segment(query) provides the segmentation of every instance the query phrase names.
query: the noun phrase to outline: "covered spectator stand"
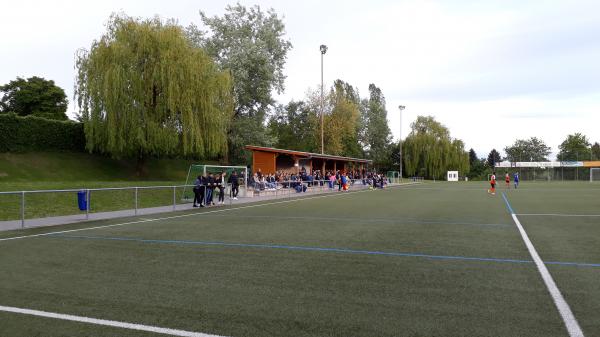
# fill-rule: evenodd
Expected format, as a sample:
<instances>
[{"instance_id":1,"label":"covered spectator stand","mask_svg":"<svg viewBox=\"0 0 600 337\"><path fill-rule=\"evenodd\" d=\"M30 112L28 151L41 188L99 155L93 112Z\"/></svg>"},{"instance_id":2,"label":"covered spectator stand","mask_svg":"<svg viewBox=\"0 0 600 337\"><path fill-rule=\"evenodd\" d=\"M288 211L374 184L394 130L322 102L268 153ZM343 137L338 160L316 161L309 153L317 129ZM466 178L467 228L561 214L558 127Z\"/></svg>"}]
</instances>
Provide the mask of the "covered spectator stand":
<instances>
[{"instance_id":1,"label":"covered spectator stand","mask_svg":"<svg viewBox=\"0 0 600 337\"><path fill-rule=\"evenodd\" d=\"M372 164L371 160L338 156L298 151L247 145L246 150L251 151L253 155L252 168L253 172L261 172L264 174L273 174L277 172L288 172L297 174L303 171L308 173L312 173L318 169L322 172L349 171L358 171L363 172L367 171Z\"/></svg>"}]
</instances>

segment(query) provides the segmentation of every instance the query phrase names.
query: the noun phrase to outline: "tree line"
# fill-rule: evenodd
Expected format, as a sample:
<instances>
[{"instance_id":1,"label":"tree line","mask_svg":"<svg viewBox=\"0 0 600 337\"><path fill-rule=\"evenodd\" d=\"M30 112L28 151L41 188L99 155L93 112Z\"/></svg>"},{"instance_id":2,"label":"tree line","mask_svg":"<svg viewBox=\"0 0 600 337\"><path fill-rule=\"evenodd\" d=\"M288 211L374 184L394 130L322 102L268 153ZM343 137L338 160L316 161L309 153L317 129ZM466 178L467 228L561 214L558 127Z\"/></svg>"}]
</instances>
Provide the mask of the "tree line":
<instances>
[{"instance_id":1,"label":"tree line","mask_svg":"<svg viewBox=\"0 0 600 337\"><path fill-rule=\"evenodd\" d=\"M519 140L504 149L505 159L494 148L486 158L479 158L473 149L466 151L464 142L451 136L447 128L430 116L419 116L411 126L411 132L402 143L394 142L388 125L385 95L376 84L370 84L364 96L356 87L342 79L335 80L322 99L319 90L309 90L305 97L282 104L275 101L274 94L284 92L284 66L292 44L285 35L285 25L281 17L272 9L264 11L258 6L247 7L237 4L227 6L223 16L210 16L200 11L200 25L181 26L174 20L134 18L121 13L111 15L106 26L106 32L87 48L78 50L76 56L75 102L79 110L78 120L84 124L86 150L116 157L136 158L142 164L147 156L179 156L200 159L217 159L230 164L247 164L249 160L243 146L250 144L316 152L320 152L320 113L324 112L324 147L327 154L370 158L381 170L398 170L401 161L406 175L442 179L447 170L456 170L471 177L483 176L485 171L501 160L522 161L547 161L551 149L539 138ZM51 119L66 120L67 99L63 90L50 81L37 77L18 79L0 87L0 113L13 112L20 116L31 115ZM600 159L600 144L591 145L586 136L575 134L570 136L560 145L559 160Z\"/></svg>"},{"instance_id":2,"label":"tree line","mask_svg":"<svg viewBox=\"0 0 600 337\"><path fill-rule=\"evenodd\" d=\"M541 162L550 161L551 148L542 140L536 137L532 137L528 139L518 139L512 144L504 148L506 156L502 157L496 149L492 149L486 158L479 158L473 149L469 149L469 155L470 169L469 177L474 178L480 178L484 177L489 173L496 163L503 161L518 162ZM597 142L591 143L588 137L580 133L569 134L559 146L556 161L595 161L600 160L600 143Z\"/></svg>"},{"instance_id":3,"label":"tree line","mask_svg":"<svg viewBox=\"0 0 600 337\"><path fill-rule=\"evenodd\" d=\"M233 164L245 164L249 162L244 146L250 144L320 152L320 114L323 106L325 153L337 155L372 158L381 169L397 165L390 160L394 147L387 119L384 94L374 83L369 86L367 97L361 97L357 88L341 79L336 80L326 91L323 104L317 92L312 92L302 99L283 104L276 102L273 95L284 91L285 75L283 71L288 52L293 46L285 35L285 24L273 9L264 11L258 6L248 7L238 4L226 7L224 16L212 16L200 11L201 28L193 24L187 27L180 26L175 20L163 20L158 17L147 19L130 17L123 13L112 14L107 22L105 33L85 48L76 51L75 102L79 111L77 118L85 127L86 150L119 158L136 158L143 165L144 158L151 156L180 156L201 159L216 159ZM5 92L0 106L1 112L15 112L20 115L32 114L50 119L66 119L67 100L63 90L50 81L36 77L27 80L19 79L0 88ZM33 105L32 96L40 102Z\"/></svg>"}]
</instances>

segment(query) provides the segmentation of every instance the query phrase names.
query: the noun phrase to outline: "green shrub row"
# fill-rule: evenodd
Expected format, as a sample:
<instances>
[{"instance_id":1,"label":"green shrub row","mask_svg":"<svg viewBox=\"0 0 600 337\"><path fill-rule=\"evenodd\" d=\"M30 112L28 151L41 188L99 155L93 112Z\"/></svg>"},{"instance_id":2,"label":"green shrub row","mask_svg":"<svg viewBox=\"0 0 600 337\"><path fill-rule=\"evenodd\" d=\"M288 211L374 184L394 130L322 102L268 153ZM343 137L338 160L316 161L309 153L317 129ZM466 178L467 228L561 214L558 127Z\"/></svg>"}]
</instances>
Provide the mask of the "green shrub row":
<instances>
[{"instance_id":1,"label":"green shrub row","mask_svg":"<svg viewBox=\"0 0 600 337\"><path fill-rule=\"evenodd\" d=\"M80 152L85 151L85 138L83 124L79 122L51 120L39 117L29 116L22 117L12 113L2 113L0 116L0 152L18 152L41 151L71 151Z\"/></svg>"}]
</instances>

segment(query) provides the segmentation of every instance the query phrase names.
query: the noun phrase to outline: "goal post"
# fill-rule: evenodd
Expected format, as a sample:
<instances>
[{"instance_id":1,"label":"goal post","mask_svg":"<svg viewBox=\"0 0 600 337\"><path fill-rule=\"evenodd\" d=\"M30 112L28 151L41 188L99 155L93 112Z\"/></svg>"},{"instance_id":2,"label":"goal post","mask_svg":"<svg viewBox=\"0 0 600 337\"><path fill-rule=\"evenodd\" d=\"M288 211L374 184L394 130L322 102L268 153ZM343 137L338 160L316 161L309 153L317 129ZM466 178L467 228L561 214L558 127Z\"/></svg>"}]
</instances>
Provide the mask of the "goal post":
<instances>
[{"instance_id":1,"label":"goal post","mask_svg":"<svg viewBox=\"0 0 600 337\"><path fill-rule=\"evenodd\" d=\"M387 177L389 182L392 183L400 183L401 179L399 171L387 171L386 176Z\"/></svg>"},{"instance_id":2,"label":"goal post","mask_svg":"<svg viewBox=\"0 0 600 337\"><path fill-rule=\"evenodd\" d=\"M213 165L193 164L189 167L185 185L183 191L182 199L188 200L193 198L193 190L191 187L194 183L198 175L207 176L210 174L215 174L226 173L226 180L235 170L239 177L239 185L244 191L244 196L247 192L248 170L246 166L229 166Z\"/></svg>"},{"instance_id":3,"label":"goal post","mask_svg":"<svg viewBox=\"0 0 600 337\"><path fill-rule=\"evenodd\" d=\"M590 182L600 182L600 168L590 168Z\"/></svg>"}]
</instances>

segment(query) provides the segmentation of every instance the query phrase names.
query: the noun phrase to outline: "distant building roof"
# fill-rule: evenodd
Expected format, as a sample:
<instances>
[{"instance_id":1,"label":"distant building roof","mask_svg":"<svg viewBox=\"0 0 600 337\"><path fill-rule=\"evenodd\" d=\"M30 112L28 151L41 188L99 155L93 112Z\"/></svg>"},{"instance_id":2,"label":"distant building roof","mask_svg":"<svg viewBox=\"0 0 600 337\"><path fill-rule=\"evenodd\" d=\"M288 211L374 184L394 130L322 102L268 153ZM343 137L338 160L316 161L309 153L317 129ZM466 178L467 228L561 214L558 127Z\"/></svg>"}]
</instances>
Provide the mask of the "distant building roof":
<instances>
[{"instance_id":1,"label":"distant building roof","mask_svg":"<svg viewBox=\"0 0 600 337\"><path fill-rule=\"evenodd\" d=\"M299 151L273 148L257 146L249 145L245 146L246 150L277 153L292 155L307 158L316 158L321 159L334 160L354 162L371 164L372 160L356 158L321 154Z\"/></svg>"}]
</instances>

